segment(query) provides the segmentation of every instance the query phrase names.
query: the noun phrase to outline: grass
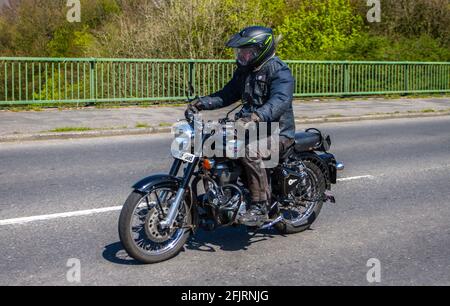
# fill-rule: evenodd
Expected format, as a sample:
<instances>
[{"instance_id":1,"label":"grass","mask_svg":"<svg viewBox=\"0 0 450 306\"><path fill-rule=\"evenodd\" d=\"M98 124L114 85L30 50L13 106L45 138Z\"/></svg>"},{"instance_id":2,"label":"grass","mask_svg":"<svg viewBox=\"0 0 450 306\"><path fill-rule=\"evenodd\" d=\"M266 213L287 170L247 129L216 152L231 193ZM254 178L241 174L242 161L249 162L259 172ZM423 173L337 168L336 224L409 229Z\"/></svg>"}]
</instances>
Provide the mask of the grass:
<instances>
[{"instance_id":1,"label":"grass","mask_svg":"<svg viewBox=\"0 0 450 306\"><path fill-rule=\"evenodd\" d=\"M166 122L165 122L161 123L160 122L159 127L170 127L174 124Z\"/></svg>"},{"instance_id":2,"label":"grass","mask_svg":"<svg viewBox=\"0 0 450 306\"><path fill-rule=\"evenodd\" d=\"M437 112L433 109L425 109L420 112L424 113L432 113Z\"/></svg>"},{"instance_id":3,"label":"grass","mask_svg":"<svg viewBox=\"0 0 450 306\"><path fill-rule=\"evenodd\" d=\"M14 112L31 111L40 112L44 110L42 106L38 105L27 105L23 106L18 106L12 107L6 110L12 111L10 112Z\"/></svg>"},{"instance_id":4,"label":"grass","mask_svg":"<svg viewBox=\"0 0 450 306\"><path fill-rule=\"evenodd\" d=\"M95 129L87 127L63 127L61 128L57 128L47 131L48 132L58 133L71 132L78 132L91 131L95 130Z\"/></svg>"},{"instance_id":5,"label":"grass","mask_svg":"<svg viewBox=\"0 0 450 306\"><path fill-rule=\"evenodd\" d=\"M150 128L150 125L146 123L137 123L135 127L138 128Z\"/></svg>"}]
</instances>

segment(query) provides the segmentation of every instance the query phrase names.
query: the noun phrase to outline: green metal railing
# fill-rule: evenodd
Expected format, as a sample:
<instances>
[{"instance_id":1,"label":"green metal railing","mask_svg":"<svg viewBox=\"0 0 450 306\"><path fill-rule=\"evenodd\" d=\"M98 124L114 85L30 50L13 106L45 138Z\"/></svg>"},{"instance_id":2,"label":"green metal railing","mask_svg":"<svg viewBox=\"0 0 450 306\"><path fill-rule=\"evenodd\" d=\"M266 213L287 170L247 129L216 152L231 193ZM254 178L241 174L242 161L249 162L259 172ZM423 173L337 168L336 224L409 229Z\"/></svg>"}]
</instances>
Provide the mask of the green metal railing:
<instances>
[{"instance_id":1,"label":"green metal railing","mask_svg":"<svg viewBox=\"0 0 450 306\"><path fill-rule=\"evenodd\" d=\"M142 59L106 59L84 58L79 59L51 58L8 58L0 57L0 105L63 103L171 101L184 100L187 82L191 80L199 95L207 95L221 89L231 77L235 68L234 60L180 60ZM296 80L295 97L401 94L426 93L450 93L450 63L398 62L359 62L337 61L286 61L290 67Z\"/></svg>"}]
</instances>

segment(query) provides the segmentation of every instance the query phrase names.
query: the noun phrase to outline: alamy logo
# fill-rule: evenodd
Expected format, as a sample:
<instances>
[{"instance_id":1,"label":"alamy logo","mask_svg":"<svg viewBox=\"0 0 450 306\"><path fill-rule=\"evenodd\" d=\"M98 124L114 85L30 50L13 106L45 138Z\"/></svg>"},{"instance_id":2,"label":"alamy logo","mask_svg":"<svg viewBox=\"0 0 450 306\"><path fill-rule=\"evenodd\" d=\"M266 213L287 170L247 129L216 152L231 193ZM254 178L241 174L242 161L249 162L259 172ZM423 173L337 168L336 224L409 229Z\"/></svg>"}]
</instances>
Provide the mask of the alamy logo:
<instances>
[{"instance_id":1,"label":"alamy logo","mask_svg":"<svg viewBox=\"0 0 450 306\"><path fill-rule=\"evenodd\" d=\"M172 155L177 158L189 162L192 157L199 156L209 158L227 158L231 159L248 158L261 158L261 168L274 168L278 166L280 145L279 134L279 123L274 122L269 125L265 122L261 122L257 124L253 122L243 125L239 123L229 123L225 125L218 122L210 122L204 123L201 118L201 114L197 114L195 119L193 128L186 128L185 123L174 125L172 131L175 137L171 147ZM208 135L204 141L204 135ZM192 153L192 148L194 155L185 153Z\"/></svg>"},{"instance_id":2,"label":"alamy logo","mask_svg":"<svg viewBox=\"0 0 450 306\"><path fill-rule=\"evenodd\" d=\"M81 281L81 263L80 259L72 258L67 261L66 265L69 269L66 274L66 278L69 283L80 283Z\"/></svg>"},{"instance_id":3,"label":"alamy logo","mask_svg":"<svg viewBox=\"0 0 450 306\"><path fill-rule=\"evenodd\" d=\"M380 0L367 0L367 6L370 7L371 7L368 12L367 15L367 19L369 23L377 23L381 22L381 4Z\"/></svg>"},{"instance_id":4,"label":"alamy logo","mask_svg":"<svg viewBox=\"0 0 450 306\"><path fill-rule=\"evenodd\" d=\"M370 268L366 276L368 282L371 283L380 283L381 281L381 264L380 260L375 258L370 258L372 259L369 259L366 266Z\"/></svg>"},{"instance_id":5,"label":"alamy logo","mask_svg":"<svg viewBox=\"0 0 450 306\"><path fill-rule=\"evenodd\" d=\"M71 23L77 22L81 22L81 5L80 0L68 0L67 3L67 7L69 7L69 9L67 13L67 21Z\"/></svg>"}]
</instances>

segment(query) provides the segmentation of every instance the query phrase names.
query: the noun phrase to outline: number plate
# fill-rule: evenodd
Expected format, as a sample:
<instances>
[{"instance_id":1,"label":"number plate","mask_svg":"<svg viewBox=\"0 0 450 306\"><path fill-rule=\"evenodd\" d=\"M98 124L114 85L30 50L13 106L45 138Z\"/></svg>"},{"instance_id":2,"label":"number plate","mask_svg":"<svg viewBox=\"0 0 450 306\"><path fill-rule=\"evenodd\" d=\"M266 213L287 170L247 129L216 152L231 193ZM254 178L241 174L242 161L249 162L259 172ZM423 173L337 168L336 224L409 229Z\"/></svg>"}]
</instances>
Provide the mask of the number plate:
<instances>
[{"instance_id":1,"label":"number plate","mask_svg":"<svg viewBox=\"0 0 450 306\"><path fill-rule=\"evenodd\" d=\"M185 162L192 163L193 163L195 159L195 155L188 153L181 153L179 157L177 158Z\"/></svg>"}]
</instances>

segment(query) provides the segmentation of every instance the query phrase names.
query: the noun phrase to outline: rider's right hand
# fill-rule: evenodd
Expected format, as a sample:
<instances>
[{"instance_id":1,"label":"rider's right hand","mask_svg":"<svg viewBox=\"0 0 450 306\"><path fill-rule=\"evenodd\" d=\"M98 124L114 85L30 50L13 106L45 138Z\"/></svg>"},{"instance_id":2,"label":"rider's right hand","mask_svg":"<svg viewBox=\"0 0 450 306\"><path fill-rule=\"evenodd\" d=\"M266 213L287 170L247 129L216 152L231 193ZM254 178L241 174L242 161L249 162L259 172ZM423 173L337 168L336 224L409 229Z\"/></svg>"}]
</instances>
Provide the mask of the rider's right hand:
<instances>
[{"instance_id":1,"label":"rider's right hand","mask_svg":"<svg viewBox=\"0 0 450 306\"><path fill-rule=\"evenodd\" d=\"M204 101L200 98L196 98L195 100L191 102L192 107L194 107L197 111L198 112L199 112L205 109Z\"/></svg>"},{"instance_id":2,"label":"rider's right hand","mask_svg":"<svg viewBox=\"0 0 450 306\"><path fill-rule=\"evenodd\" d=\"M187 118L191 118L192 116L193 115L198 113L203 110L203 106L202 101L198 98L197 98L189 104L186 111L185 112L185 117Z\"/></svg>"},{"instance_id":3,"label":"rider's right hand","mask_svg":"<svg viewBox=\"0 0 450 306\"><path fill-rule=\"evenodd\" d=\"M188 105L187 111L190 111L194 113L198 113L204 109L202 101L201 102L200 98L197 98Z\"/></svg>"}]
</instances>

